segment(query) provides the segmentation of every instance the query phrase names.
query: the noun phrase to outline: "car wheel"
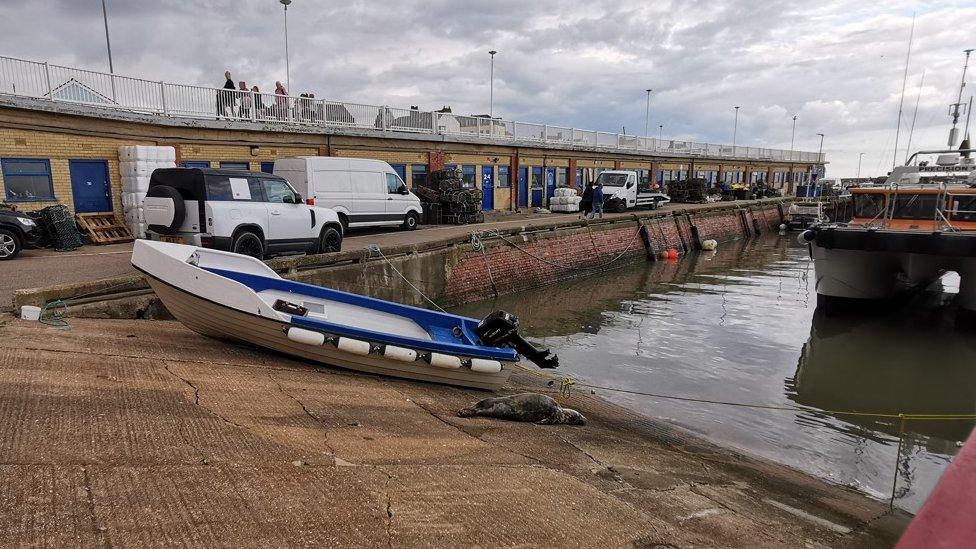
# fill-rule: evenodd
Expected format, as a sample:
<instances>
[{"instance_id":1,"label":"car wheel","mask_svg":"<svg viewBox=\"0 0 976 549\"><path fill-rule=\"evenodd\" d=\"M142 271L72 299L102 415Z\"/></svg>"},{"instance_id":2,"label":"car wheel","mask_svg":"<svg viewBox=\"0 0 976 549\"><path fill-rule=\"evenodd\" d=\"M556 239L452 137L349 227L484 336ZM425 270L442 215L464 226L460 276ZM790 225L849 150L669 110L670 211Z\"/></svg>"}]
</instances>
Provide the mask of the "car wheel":
<instances>
[{"instance_id":1,"label":"car wheel","mask_svg":"<svg viewBox=\"0 0 976 549\"><path fill-rule=\"evenodd\" d=\"M337 228L333 227L325 227L321 233L318 247L319 253L341 252L342 236Z\"/></svg>"},{"instance_id":2,"label":"car wheel","mask_svg":"<svg viewBox=\"0 0 976 549\"><path fill-rule=\"evenodd\" d=\"M253 257L260 259L264 259L264 243L258 235L250 231L242 231L235 236L231 248L232 252Z\"/></svg>"},{"instance_id":3,"label":"car wheel","mask_svg":"<svg viewBox=\"0 0 976 549\"><path fill-rule=\"evenodd\" d=\"M407 230L416 230L419 225L419 215L415 212L408 212L405 217L402 227Z\"/></svg>"},{"instance_id":4,"label":"car wheel","mask_svg":"<svg viewBox=\"0 0 976 549\"><path fill-rule=\"evenodd\" d=\"M618 213L624 213L627 209L625 201L621 200L617 204L615 208L615 212Z\"/></svg>"},{"instance_id":5,"label":"car wheel","mask_svg":"<svg viewBox=\"0 0 976 549\"><path fill-rule=\"evenodd\" d=\"M20 252L22 248L22 245L19 238L14 232L4 229L0 229L0 260L7 260L14 259Z\"/></svg>"}]
</instances>

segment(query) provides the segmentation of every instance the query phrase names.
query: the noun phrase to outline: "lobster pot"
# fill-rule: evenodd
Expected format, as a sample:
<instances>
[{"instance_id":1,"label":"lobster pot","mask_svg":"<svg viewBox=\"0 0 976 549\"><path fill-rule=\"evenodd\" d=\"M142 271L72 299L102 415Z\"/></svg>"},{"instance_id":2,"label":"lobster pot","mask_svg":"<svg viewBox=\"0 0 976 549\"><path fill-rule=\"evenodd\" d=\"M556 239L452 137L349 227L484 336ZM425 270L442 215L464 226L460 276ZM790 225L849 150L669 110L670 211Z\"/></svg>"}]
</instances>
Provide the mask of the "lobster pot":
<instances>
[{"instance_id":1,"label":"lobster pot","mask_svg":"<svg viewBox=\"0 0 976 549\"><path fill-rule=\"evenodd\" d=\"M147 226L143 213L142 205L148 191L151 175L155 169L176 167L175 160L175 151L174 147L133 145L133 146L119 146L120 171L122 183L122 194L121 198L126 225L135 238L145 238Z\"/></svg>"}]
</instances>

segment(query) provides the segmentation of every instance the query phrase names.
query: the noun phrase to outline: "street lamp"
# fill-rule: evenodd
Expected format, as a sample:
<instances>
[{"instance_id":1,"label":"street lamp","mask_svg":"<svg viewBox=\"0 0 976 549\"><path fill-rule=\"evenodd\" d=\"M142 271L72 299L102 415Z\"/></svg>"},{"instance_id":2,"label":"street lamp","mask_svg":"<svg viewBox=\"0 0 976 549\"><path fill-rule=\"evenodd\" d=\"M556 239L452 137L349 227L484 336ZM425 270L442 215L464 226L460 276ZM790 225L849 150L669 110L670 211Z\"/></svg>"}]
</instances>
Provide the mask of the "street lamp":
<instances>
[{"instance_id":1,"label":"street lamp","mask_svg":"<svg viewBox=\"0 0 976 549\"><path fill-rule=\"evenodd\" d=\"M860 152L858 158L858 162L857 173L856 178L860 179L861 163L862 158L865 154L864 152Z\"/></svg>"},{"instance_id":2,"label":"street lamp","mask_svg":"<svg viewBox=\"0 0 976 549\"><path fill-rule=\"evenodd\" d=\"M791 144L790 149L790 161L792 161L793 157L795 138L795 129L796 125L797 115L793 115L792 120Z\"/></svg>"},{"instance_id":3,"label":"street lamp","mask_svg":"<svg viewBox=\"0 0 976 549\"><path fill-rule=\"evenodd\" d=\"M649 122L649 106L650 94L652 91L652 89L646 89L647 96L645 114L645 129L644 134L645 138L648 134Z\"/></svg>"},{"instance_id":4,"label":"street lamp","mask_svg":"<svg viewBox=\"0 0 976 549\"><path fill-rule=\"evenodd\" d=\"M286 60L286 80L289 92L292 90L290 82L290 64L289 57L288 38L287 15L287 8L292 2L292 0L279 0L284 7L284 22L285 38Z\"/></svg>"},{"instance_id":5,"label":"street lamp","mask_svg":"<svg viewBox=\"0 0 976 549\"><path fill-rule=\"evenodd\" d=\"M107 18L107 13L106 4L105 0L102 0L103 16L105 30L106 42L108 54L108 58L110 73L114 73L111 48L109 36L109 28Z\"/></svg>"},{"instance_id":6,"label":"street lamp","mask_svg":"<svg viewBox=\"0 0 976 549\"><path fill-rule=\"evenodd\" d=\"M737 125L738 113L741 106L734 106L735 114L734 118L733 135L732 143L733 151L734 156L734 152L736 143L737 131Z\"/></svg>"},{"instance_id":7,"label":"street lamp","mask_svg":"<svg viewBox=\"0 0 976 549\"><path fill-rule=\"evenodd\" d=\"M490 72L490 112L489 117L493 119L493 87L494 57L498 52L495 50L491 50L487 53L489 53L491 57Z\"/></svg>"}]
</instances>

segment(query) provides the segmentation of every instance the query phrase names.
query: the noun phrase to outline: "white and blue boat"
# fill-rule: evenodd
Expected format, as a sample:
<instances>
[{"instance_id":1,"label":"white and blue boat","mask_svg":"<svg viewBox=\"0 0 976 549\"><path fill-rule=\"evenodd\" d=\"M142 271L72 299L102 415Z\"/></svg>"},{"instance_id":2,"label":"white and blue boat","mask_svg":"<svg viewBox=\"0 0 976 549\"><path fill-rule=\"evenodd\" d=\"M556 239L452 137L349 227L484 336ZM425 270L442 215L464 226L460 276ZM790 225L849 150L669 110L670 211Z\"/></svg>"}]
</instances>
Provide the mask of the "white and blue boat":
<instances>
[{"instance_id":1,"label":"white and blue boat","mask_svg":"<svg viewBox=\"0 0 976 549\"><path fill-rule=\"evenodd\" d=\"M494 313L482 321L284 279L258 259L228 252L173 243L138 240L134 245L131 264L146 275L153 290L174 317L189 328L203 335L254 345L304 359L358 371L468 387L495 390L504 385L522 354L544 367L556 367L559 359L535 348L517 335L518 320L504 312Z\"/></svg>"}]
</instances>

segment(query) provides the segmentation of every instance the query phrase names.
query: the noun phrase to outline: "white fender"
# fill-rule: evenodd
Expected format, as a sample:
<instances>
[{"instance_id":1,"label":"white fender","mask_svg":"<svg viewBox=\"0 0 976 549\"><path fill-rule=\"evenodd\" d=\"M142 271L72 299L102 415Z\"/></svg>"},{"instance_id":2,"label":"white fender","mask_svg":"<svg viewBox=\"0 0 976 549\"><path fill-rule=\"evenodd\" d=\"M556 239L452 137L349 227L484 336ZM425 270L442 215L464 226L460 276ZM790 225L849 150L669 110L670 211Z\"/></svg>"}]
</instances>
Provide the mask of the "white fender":
<instances>
[{"instance_id":1,"label":"white fender","mask_svg":"<svg viewBox=\"0 0 976 549\"><path fill-rule=\"evenodd\" d=\"M472 358L470 370L483 373L497 373L502 370L502 366L500 362L495 360Z\"/></svg>"},{"instance_id":2,"label":"white fender","mask_svg":"<svg viewBox=\"0 0 976 549\"><path fill-rule=\"evenodd\" d=\"M430 360L430 365L442 368L457 369L461 367L462 363L460 358L456 356L436 353L431 353Z\"/></svg>"},{"instance_id":3,"label":"white fender","mask_svg":"<svg viewBox=\"0 0 976 549\"><path fill-rule=\"evenodd\" d=\"M372 346L367 342L350 338L340 337L337 345L338 349L349 353L361 355L368 355Z\"/></svg>"},{"instance_id":4,"label":"white fender","mask_svg":"<svg viewBox=\"0 0 976 549\"><path fill-rule=\"evenodd\" d=\"M390 345L386 345L383 354L386 357L395 360L406 362L414 362L417 358L417 352L414 350Z\"/></svg>"},{"instance_id":5,"label":"white fender","mask_svg":"<svg viewBox=\"0 0 976 549\"><path fill-rule=\"evenodd\" d=\"M291 340L300 343L310 345L322 345L325 340L325 335L319 332L318 332L296 327L290 327L287 331L287 337Z\"/></svg>"}]
</instances>

